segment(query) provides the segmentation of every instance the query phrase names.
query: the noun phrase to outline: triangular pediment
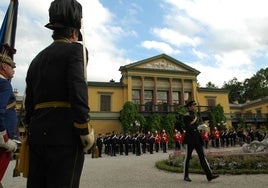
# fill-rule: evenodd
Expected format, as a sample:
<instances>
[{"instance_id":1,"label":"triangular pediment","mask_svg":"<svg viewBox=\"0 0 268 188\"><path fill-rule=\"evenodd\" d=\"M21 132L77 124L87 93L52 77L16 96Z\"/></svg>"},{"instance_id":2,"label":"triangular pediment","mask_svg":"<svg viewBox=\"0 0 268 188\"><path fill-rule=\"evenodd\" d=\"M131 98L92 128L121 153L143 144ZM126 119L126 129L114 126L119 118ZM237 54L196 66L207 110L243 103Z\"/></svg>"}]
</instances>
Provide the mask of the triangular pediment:
<instances>
[{"instance_id":1,"label":"triangular pediment","mask_svg":"<svg viewBox=\"0 0 268 188\"><path fill-rule=\"evenodd\" d=\"M198 75L200 72L197 70L175 59L165 54L161 54L161 55L156 56L140 61L126 65L127 66L120 67L121 72L122 71L126 69L128 70L141 69L146 70L167 71L171 71L186 72Z\"/></svg>"},{"instance_id":2,"label":"triangular pediment","mask_svg":"<svg viewBox=\"0 0 268 188\"><path fill-rule=\"evenodd\" d=\"M178 64L168 60L164 58L158 58L160 59L153 60L136 66L136 68L152 69L169 70L182 71L186 71L188 70L184 67Z\"/></svg>"}]
</instances>

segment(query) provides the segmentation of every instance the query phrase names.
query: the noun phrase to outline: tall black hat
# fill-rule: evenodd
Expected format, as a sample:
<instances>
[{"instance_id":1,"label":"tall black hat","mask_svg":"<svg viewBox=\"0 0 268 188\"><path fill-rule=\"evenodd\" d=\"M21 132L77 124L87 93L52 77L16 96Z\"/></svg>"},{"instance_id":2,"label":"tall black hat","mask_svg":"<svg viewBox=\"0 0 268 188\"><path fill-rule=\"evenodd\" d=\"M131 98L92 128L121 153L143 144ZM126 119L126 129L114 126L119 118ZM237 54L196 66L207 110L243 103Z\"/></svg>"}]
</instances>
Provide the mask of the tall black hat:
<instances>
[{"instance_id":1,"label":"tall black hat","mask_svg":"<svg viewBox=\"0 0 268 188\"><path fill-rule=\"evenodd\" d=\"M82 11L82 7L80 3L79 3L75 0L54 0L51 4L49 10L49 23L44 26L52 30L68 28L73 28L78 29L79 33L79 35L78 40L81 41L82 39L82 35L80 31L81 27Z\"/></svg>"}]
</instances>

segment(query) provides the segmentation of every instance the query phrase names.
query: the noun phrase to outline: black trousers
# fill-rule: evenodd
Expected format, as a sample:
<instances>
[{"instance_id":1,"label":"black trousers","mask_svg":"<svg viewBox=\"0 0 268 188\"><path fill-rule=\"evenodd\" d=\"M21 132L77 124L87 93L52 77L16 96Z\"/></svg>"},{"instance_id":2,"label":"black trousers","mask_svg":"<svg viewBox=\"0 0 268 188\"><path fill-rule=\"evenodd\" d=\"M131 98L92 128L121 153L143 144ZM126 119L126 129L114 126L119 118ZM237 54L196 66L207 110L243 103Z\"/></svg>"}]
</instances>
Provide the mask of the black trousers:
<instances>
[{"instance_id":1,"label":"black trousers","mask_svg":"<svg viewBox=\"0 0 268 188\"><path fill-rule=\"evenodd\" d=\"M84 161L84 154L82 148L78 146L44 146L36 145L34 146L30 146L30 153L29 172L27 182L27 188L79 188L80 178Z\"/></svg>"},{"instance_id":2,"label":"black trousers","mask_svg":"<svg viewBox=\"0 0 268 188\"><path fill-rule=\"evenodd\" d=\"M186 144L186 154L184 164L184 178L189 176L189 164L192 154L193 150L195 149L198 155L200 163L205 173L207 178L210 178L212 175L212 173L208 163L206 159L204 154L203 147L202 145L196 145Z\"/></svg>"}]
</instances>

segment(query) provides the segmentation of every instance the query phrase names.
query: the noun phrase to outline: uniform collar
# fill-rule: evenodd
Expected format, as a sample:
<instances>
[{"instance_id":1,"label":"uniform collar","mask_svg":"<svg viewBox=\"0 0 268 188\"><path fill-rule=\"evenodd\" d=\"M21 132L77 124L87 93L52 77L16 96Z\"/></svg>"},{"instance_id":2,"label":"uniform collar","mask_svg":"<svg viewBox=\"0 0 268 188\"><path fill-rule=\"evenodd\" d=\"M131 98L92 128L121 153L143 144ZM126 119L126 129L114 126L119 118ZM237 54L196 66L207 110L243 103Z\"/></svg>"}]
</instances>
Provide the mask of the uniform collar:
<instances>
[{"instance_id":1,"label":"uniform collar","mask_svg":"<svg viewBox=\"0 0 268 188\"><path fill-rule=\"evenodd\" d=\"M7 79L1 74L0 74L0 78Z\"/></svg>"}]
</instances>

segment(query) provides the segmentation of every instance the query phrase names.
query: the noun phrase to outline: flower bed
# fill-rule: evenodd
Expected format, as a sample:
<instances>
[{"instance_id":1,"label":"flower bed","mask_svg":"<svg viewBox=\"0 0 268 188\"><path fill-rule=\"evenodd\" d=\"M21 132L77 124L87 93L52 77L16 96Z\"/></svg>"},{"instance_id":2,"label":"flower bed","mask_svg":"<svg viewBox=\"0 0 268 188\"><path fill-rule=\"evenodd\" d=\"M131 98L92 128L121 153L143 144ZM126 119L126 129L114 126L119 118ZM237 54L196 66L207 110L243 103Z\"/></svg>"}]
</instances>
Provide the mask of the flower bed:
<instances>
[{"instance_id":1,"label":"flower bed","mask_svg":"<svg viewBox=\"0 0 268 188\"><path fill-rule=\"evenodd\" d=\"M213 172L221 174L258 174L260 173L264 174L268 174L268 152L256 153L252 153L230 152L226 152L214 151L212 152L207 152L206 157L208 161ZM170 154L168 160L158 161L155 165L160 169L161 169L173 172L183 172L184 157L184 153L180 152L175 152ZM199 160L197 155L193 155L190 161L190 167L189 171L192 173L204 173L200 165Z\"/></svg>"}]
</instances>

